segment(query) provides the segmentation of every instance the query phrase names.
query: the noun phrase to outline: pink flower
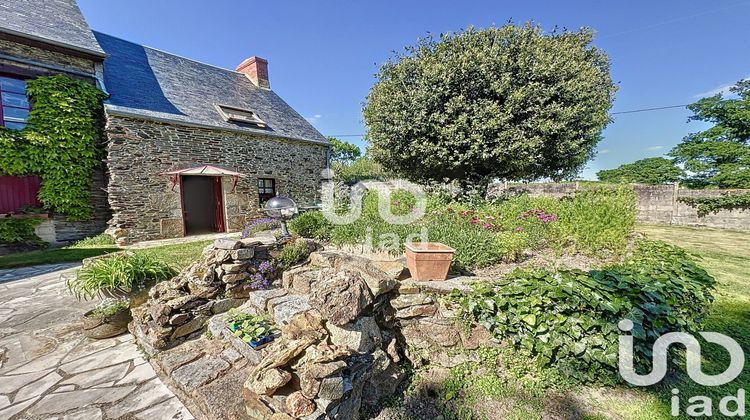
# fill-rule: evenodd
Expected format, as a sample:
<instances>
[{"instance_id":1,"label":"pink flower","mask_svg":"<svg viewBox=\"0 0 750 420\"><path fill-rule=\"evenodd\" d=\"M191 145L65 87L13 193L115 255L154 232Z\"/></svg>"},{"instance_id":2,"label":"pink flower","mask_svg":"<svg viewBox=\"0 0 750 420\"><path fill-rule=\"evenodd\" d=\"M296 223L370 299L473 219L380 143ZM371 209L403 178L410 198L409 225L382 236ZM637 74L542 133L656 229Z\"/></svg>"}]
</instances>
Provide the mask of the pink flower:
<instances>
[{"instance_id":1,"label":"pink flower","mask_svg":"<svg viewBox=\"0 0 750 420\"><path fill-rule=\"evenodd\" d=\"M479 219L476 217L472 217L471 222L471 224L475 225L479 223Z\"/></svg>"},{"instance_id":2,"label":"pink flower","mask_svg":"<svg viewBox=\"0 0 750 420\"><path fill-rule=\"evenodd\" d=\"M490 223L484 223L483 226L483 228L488 230L493 228L494 226Z\"/></svg>"},{"instance_id":3,"label":"pink flower","mask_svg":"<svg viewBox=\"0 0 750 420\"><path fill-rule=\"evenodd\" d=\"M518 227L514 230L517 232L522 232L524 231L524 227L519 226L520 227Z\"/></svg>"}]
</instances>

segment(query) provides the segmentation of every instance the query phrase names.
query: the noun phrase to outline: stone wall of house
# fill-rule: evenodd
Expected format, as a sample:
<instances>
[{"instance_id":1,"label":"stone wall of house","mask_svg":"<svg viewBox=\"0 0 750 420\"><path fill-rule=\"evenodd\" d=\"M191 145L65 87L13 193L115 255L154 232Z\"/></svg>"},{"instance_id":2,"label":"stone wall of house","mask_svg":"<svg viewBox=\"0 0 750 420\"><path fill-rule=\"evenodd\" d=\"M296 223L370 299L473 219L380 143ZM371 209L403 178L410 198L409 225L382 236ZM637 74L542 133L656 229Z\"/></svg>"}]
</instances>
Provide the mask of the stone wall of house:
<instances>
[{"instance_id":1,"label":"stone wall of house","mask_svg":"<svg viewBox=\"0 0 750 420\"><path fill-rule=\"evenodd\" d=\"M9 40L0 38L0 51L4 54L22 59L31 60L44 64L55 66L86 73L95 74L95 62L89 59L54 51L34 47ZM22 64L15 61L0 58L0 64L5 64L10 66L45 72L50 71L45 69L26 64Z\"/></svg>"},{"instance_id":2,"label":"stone wall of house","mask_svg":"<svg viewBox=\"0 0 750 420\"><path fill-rule=\"evenodd\" d=\"M729 190L725 189L697 190L680 188L676 185L655 185L633 184L632 186L637 196L637 220L644 223L665 224L688 226L701 226L746 231L750 231L750 210L722 210L717 213L704 216L699 216L694 208L687 204L680 201L681 197L716 197L727 193L738 194L750 193L750 190ZM575 194L582 187L577 183L514 184L509 185L498 183L490 186L487 197L494 197L509 192L526 192L533 196L553 196L558 198Z\"/></svg>"},{"instance_id":3,"label":"stone wall of house","mask_svg":"<svg viewBox=\"0 0 750 420\"><path fill-rule=\"evenodd\" d=\"M159 174L167 171L208 164L243 173L235 187L232 177L225 177L223 181L225 212L228 231L241 230L247 220L260 216L257 178L275 178L278 194L290 196L300 205L309 205L318 200L321 172L325 167L326 145L233 132L175 125L109 115L106 131L108 142L109 202L113 212L110 229L121 243L182 236L182 219L179 184L173 186L169 177Z\"/></svg>"},{"instance_id":4,"label":"stone wall of house","mask_svg":"<svg viewBox=\"0 0 750 420\"><path fill-rule=\"evenodd\" d=\"M51 244L62 245L70 243L88 237L95 236L105 231L110 214L109 207L106 191L107 179L104 166L102 165L94 170L92 177L92 183L90 192L91 202L93 210L93 219L85 221L70 221L62 214L52 214L42 223L35 228L36 234L44 241Z\"/></svg>"},{"instance_id":5,"label":"stone wall of house","mask_svg":"<svg viewBox=\"0 0 750 420\"><path fill-rule=\"evenodd\" d=\"M38 227L37 232L42 239L53 244L64 244L101 233L105 230L107 221L110 216L109 206L106 194L107 180L106 168L103 164L92 173L91 201L94 213L92 220L81 222L68 221L64 215L58 214L51 214L48 220ZM84 58L57 51L52 51L24 44L0 36L0 52L5 55L49 65L76 72L83 72L91 74L90 82L94 83L94 77L96 70L96 62L91 59ZM20 76L24 76L25 71L30 71L34 74L54 74L58 72L39 66L31 65L8 59L0 58L0 66L4 66L4 70L12 73L17 70Z\"/></svg>"}]
</instances>

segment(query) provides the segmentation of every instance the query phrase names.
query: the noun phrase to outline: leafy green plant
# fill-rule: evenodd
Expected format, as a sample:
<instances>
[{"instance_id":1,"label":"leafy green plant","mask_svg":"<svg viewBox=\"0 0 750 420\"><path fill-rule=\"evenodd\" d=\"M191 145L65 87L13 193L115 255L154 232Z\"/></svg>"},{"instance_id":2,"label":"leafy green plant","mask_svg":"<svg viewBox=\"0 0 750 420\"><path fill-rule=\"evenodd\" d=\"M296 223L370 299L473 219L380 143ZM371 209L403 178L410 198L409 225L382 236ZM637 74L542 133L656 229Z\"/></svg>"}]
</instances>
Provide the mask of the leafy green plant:
<instances>
[{"instance_id":1,"label":"leafy green plant","mask_svg":"<svg viewBox=\"0 0 750 420\"><path fill-rule=\"evenodd\" d=\"M255 315L242 312L236 309L230 309L227 313L226 318L227 326L235 337L236 336L246 343L259 342L266 337L273 334L276 330L270 321L265 317L261 315Z\"/></svg>"},{"instance_id":2,"label":"leafy green plant","mask_svg":"<svg viewBox=\"0 0 750 420\"><path fill-rule=\"evenodd\" d=\"M125 309L129 308L130 303L128 299L106 299L91 312L90 316L96 318L107 318L112 316Z\"/></svg>"},{"instance_id":3,"label":"leafy green plant","mask_svg":"<svg viewBox=\"0 0 750 420\"><path fill-rule=\"evenodd\" d=\"M682 202L696 209L699 216L702 217L712 213L717 213L723 210L750 209L750 193L735 195L727 193L717 197L679 197L678 201Z\"/></svg>"},{"instance_id":4,"label":"leafy green plant","mask_svg":"<svg viewBox=\"0 0 750 420\"><path fill-rule=\"evenodd\" d=\"M580 382L616 383L617 379L617 346L619 334L617 323L623 319L632 320L635 326L632 333L636 340L635 351L636 360L641 363L649 362L653 343L659 336L672 331L697 331L713 299L711 292L716 281L692 260L686 252L676 247L655 241L640 241L634 254L622 264L591 272L573 271L516 271L501 281L475 284L473 293L466 295L455 293L451 297L463 307L467 318L484 326L498 339L507 339L521 352L533 359L539 368L555 368L565 376Z\"/></svg>"},{"instance_id":5,"label":"leafy green plant","mask_svg":"<svg viewBox=\"0 0 750 420\"><path fill-rule=\"evenodd\" d=\"M309 211L304 213L303 213L289 222L289 229L294 233L303 237L324 240L329 240L333 226L320 211Z\"/></svg>"},{"instance_id":6,"label":"leafy green plant","mask_svg":"<svg viewBox=\"0 0 750 420\"><path fill-rule=\"evenodd\" d=\"M260 232L265 231L276 229L280 227L280 223L276 220L271 218L259 218L261 219L256 219L248 223L244 228L241 234L241 239L249 238Z\"/></svg>"},{"instance_id":7,"label":"leafy green plant","mask_svg":"<svg viewBox=\"0 0 750 420\"><path fill-rule=\"evenodd\" d=\"M550 248L571 253L582 253L590 255L621 255L625 250L635 222L635 193L630 186L586 187L573 198L561 199L523 195L491 203L483 202L479 203L451 202L441 195L428 195L426 216L411 224L395 226L382 219L378 211L378 197L376 192L367 192L362 201L362 216L350 224L330 225L330 241L336 244L370 244L377 250L385 250L397 253L403 252L403 243L410 238L419 237L424 229L430 241L442 242L456 249L452 270L459 272L488 266L505 261L511 262L520 260L525 253ZM402 190L392 194L391 211L395 214L405 214L413 210L414 197Z\"/></svg>"},{"instance_id":8,"label":"leafy green plant","mask_svg":"<svg viewBox=\"0 0 750 420\"><path fill-rule=\"evenodd\" d=\"M17 244L44 245L45 243L35 234L35 227L45 220L38 217L21 217L23 218L10 217L0 218L0 243Z\"/></svg>"},{"instance_id":9,"label":"leafy green plant","mask_svg":"<svg viewBox=\"0 0 750 420\"><path fill-rule=\"evenodd\" d=\"M101 234L96 236L91 237L87 237L78 241L67 247L73 249L80 248L84 248L99 247L104 246L106 247L115 245L115 240L112 236L105 234Z\"/></svg>"},{"instance_id":10,"label":"leafy green plant","mask_svg":"<svg viewBox=\"0 0 750 420\"><path fill-rule=\"evenodd\" d=\"M27 91L32 105L27 126L24 130L16 131L0 127L0 172L9 175L42 175L43 181L38 196L45 208L64 214L71 220L89 220L92 215L90 196L92 170L101 163L101 151L97 146L100 139L101 113L104 94L92 84L63 75L47 76L27 81Z\"/></svg>"},{"instance_id":11,"label":"leafy green plant","mask_svg":"<svg viewBox=\"0 0 750 420\"><path fill-rule=\"evenodd\" d=\"M604 182L617 183L641 183L654 185L678 182L686 174L672 159L668 159L661 157L653 157L639 160L632 163L622 165L615 169L603 170L597 172L598 179Z\"/></svg>"},{"instance_id":12,"label":"leafy green plant","mask_svg":"<svg viewBox=\"0 0 750 420\"><path fill-rule=\"evenodd\" d=\"M288 243L283 247L277 259L283 269L287 269L305 260L311 254L311 246L305 239L298 239L293 242Z\"/></svg>"},{"instance_id":13,"label":"leafy green plant","mask_svg":"<svg viewBox=\"0 0 750 420\"><path fill-rule=\"evenodd\" d=\"M150 281L161 281L173 277L176 273L174 269L167 264L148 255L137 253L133 254L123 253L118 253L95 259L90 263L81 268L74 277L67 280L66 284L70 291L79 299L91 299L96 296L114 296L126 294L139 287L144 287Z\"/></svg>"}]
</instances>

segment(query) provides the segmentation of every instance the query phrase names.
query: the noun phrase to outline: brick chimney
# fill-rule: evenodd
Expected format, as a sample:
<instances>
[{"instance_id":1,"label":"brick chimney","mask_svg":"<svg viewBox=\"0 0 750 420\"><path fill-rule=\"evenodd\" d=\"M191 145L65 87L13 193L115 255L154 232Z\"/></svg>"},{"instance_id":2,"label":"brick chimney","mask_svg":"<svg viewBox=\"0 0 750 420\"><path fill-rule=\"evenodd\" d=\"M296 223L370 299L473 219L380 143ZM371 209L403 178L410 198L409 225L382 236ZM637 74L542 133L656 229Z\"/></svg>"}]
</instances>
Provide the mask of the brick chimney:
<instances>
[{"instance_id":1,"label":"brick chimney","mask_svg":"<svg viewBox=\"0 0 750 420\"><path fill-rule=\"evenodd\" d=\"M270 89L270 86L268 72L268 61L262 58L256 56L252 56L241 63L236 69L236 71L244 74L257 86L266 89Z\"/></svg>"}]
</instances>

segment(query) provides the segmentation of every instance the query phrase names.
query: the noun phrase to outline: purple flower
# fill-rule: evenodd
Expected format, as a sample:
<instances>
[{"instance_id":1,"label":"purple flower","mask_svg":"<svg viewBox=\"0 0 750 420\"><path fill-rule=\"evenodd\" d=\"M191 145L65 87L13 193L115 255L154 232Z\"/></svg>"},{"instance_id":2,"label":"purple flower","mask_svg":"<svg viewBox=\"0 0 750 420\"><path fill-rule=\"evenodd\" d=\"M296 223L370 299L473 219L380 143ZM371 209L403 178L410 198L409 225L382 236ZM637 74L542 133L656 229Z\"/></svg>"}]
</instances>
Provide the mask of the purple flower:
<instances>
[{"instance_id":1,"label":"purple flower","mask_svg":"<svg viewBox=\"0 0 750 420\"><path fill-rule=\"evenodd\" d=\"M259 273L255 273L250 276L251 281L249 285L251 289L256 290L267 289L270 285L267 279L263 275Z\"/></svg>"},{"instance_id":2,"label":"purple flower","mask_svg":"<svg viewBox=\"0 0 750 420\"><path fill-rule=\"evenodd\" d=\"M272 264L268 261L264 261L259 264L258 269L261 273L266 274L275 272L275 269Z\"/></svg>"}]
</instances>

